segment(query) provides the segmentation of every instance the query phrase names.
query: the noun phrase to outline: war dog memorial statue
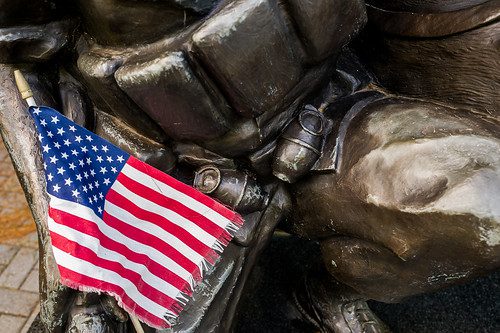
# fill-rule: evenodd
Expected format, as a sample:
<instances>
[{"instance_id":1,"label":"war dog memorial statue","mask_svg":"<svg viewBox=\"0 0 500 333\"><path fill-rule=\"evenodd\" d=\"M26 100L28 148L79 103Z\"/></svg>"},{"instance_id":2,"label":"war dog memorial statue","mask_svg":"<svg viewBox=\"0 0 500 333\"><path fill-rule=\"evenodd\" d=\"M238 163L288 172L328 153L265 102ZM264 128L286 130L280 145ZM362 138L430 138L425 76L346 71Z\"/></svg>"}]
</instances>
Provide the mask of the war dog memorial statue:
<instances>
[{"instance_id":1,"label":"war dog memorial statue","mask_svg":"<svg viewBox=\"0 0 500 333\"><path fill-rule=\"evenodd\" d=\"M41 322L47 332L134 332L127 315L110 296L78 292L61 285L53 257L46 224L47 204L44 173L32 123L14 83L13 69L23 70L39 103L60 109L69 118L111 142L132 155L211 196L242 214L246 222L223 254L218 266L206 275L170 332L226 332L234 330L237 311L249 274L277 228L320 244L323 269L305 275L292 295L301 318L323 332L384 332L389 330L369 309L366 299L397 303L409 296L438 290L494 271L500 266L500 146L499 93L500 2L481 0L251 0L96 0L69 2L50 0L0 0L0 129L24 189L37 225L40 247L40 272Z\"/></svg>"}]
</instances>

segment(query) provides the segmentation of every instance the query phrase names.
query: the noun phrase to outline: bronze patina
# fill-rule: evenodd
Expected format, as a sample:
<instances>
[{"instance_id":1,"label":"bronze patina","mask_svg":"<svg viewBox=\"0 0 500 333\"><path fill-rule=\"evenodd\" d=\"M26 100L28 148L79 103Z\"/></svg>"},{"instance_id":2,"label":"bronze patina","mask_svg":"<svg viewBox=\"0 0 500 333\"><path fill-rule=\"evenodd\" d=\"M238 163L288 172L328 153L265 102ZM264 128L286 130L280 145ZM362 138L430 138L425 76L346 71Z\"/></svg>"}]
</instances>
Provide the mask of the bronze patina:
<instances>
[{"instance_id":1,"label":"bronze patina","mask_svg":"<svg viewBox=\"0 0 500 333\"><path fill-rule=\"evenodd\" d=\"M22 69L39 104L51 106L135 156L214 197L245 215L245 225L226 249L217 268L208 273L170 332L228 332L234 329L242 294L252 292L245 287L249 275L276 229L319 243L325 268L306 273L290 296L302 321L310 323L321 332L385 332L389 329L369 310L367 299L396 303L409 296L438 290L497 270L500 264L500 150L499 95L500 2L493 0L308 0L122 0L95 0L70 2L51 0L0 0L0 129L23 186L37 225L40 244L40 321L47 332L134 332L127 316L109 296L76 292L61 286L52 254L45 218L47 206L44 175L32 123L14 83L13 69Z\"/></svg>"}]
</instances>

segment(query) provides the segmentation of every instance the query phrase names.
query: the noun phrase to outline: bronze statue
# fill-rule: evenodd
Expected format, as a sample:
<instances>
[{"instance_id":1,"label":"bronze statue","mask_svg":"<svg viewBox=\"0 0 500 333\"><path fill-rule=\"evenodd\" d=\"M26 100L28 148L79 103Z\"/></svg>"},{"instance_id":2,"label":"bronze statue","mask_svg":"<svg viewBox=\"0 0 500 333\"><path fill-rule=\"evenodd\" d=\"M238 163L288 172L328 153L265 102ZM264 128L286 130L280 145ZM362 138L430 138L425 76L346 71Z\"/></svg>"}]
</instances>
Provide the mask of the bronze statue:
<instances>
[{"instance_id":1,"label":"bronze statue","mask_svg":"<svg viewBox=\"0 0 500 333\"><path fill-rule=\"evenodd\" d=\"M52 0L0 1L0 129L22 183L37 224L40 242L41 320L47 332L132 332L127 316L109 297L75 292L61 286L50 250L50 241L45 224L46 204L43 173L31 122L13 82L12 69L19 68L26 74L39 103L60 108L65 115L139 158L217 198L244 214L245 225L222 256L221 265L207 275L171 332L231 332L246 279L276 228L320 242L325 270L322 275L311 272L298 285L292 297L303 319L324 332L381 332L389 330L367 307L367 298L390 302L459 283L497 269L500 263L500 167L498 51L500 3L493 0L366 0L284 0L170 0L166 1L96 0L68 3Z\"/></svg>"}]
</instances>

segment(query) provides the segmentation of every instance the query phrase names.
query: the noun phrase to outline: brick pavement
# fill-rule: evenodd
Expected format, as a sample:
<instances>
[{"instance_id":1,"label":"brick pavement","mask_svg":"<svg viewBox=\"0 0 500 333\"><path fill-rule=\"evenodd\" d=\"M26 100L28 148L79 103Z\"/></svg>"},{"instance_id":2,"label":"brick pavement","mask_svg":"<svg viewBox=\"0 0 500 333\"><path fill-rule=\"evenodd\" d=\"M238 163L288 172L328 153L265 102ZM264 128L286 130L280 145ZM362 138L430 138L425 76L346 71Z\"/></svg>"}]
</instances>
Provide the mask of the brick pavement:
<instances>
[{"instance_id":1,"label":"brick pavement","mask_svg":"<svg viewBox=\"0 0 500 333\"><path fill-rule=\"evenodd\" d=\"M3 143L0 138L0 331L12 333L27 332L39 310L38 281L38 246L34 223L20 186Z\"/></svg>"},{"instance_id":2,"label":"brick pavement","mask_svg":"<svg viewBox=\"0 0 500 333\"><path fill-rule=\"evenodd\" d=\"M24 237L20 243L16 244L19 239L14 240L10 240L0 245L0 331L9 328L9 332L15 333L20 332L26 332L34 319L39 310L38 281L38 253L36 237L36 233L31 233Z\"/></svg>"},{"instance_id":3,"label":"brick pavement","mask_svg":"<svg viewBox=\"0 0 500 333\"><path fill-rule=\"evenodd\" d=\"M30 211L26 203L25 197L12 166L10 158L0 137L0 243L6 239L11 239L21 237L35 230L35 226L32 219Z\"/></svg>"}]
</instances>

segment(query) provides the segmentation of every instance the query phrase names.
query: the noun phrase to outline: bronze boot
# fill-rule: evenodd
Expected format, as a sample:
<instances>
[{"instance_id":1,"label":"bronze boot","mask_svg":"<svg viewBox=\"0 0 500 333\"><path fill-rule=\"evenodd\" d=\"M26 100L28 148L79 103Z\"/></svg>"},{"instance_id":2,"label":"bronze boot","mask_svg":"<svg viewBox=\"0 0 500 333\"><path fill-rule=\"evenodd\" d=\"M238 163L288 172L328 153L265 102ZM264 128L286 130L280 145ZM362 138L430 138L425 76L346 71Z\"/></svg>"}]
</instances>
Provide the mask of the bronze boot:
<instances>
[{"instance_id":1,"label":"bronze boot","mask_svg":"<svg viewBox=\"0 0 500 333\"><path fill-rule=\"evenodd\" d=\"M389 328L373 313L366 302L366 299L347 286L330 277L323 270L309 273L295 291L293 295L295 305L305 321L315 326L320 332L331 333L386 333L390 332Z\"/></svg>"}]
</instances>

